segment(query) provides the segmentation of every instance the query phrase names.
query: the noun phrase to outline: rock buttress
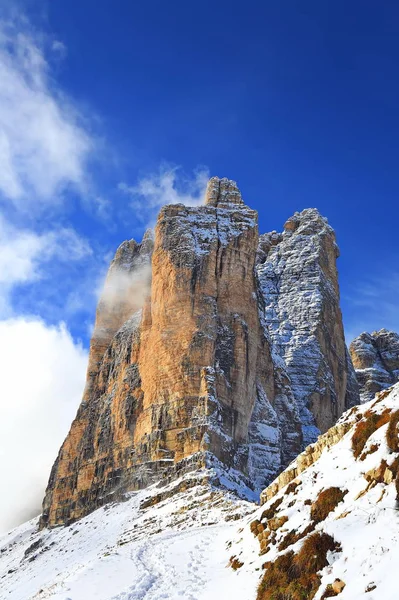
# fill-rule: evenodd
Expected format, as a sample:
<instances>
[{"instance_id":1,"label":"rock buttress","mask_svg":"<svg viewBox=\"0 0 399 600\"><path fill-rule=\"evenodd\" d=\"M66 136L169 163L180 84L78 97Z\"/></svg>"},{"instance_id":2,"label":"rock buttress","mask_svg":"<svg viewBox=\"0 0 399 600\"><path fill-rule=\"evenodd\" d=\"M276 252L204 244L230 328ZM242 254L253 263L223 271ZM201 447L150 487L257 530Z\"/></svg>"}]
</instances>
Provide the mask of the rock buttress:
<instances>
[{"instance_id":1,"label":"rock buttress","mask_svg":"<svg viewBox=\"0 0 399 600\"><path fill-rule=\"evenodd\" d=\"M265 318L275 351L284 361L301 418L305 445L314 442L320 432L324 432L335 423L344 410L358 402L359 398L352 364L346 347L339 298L338 274L335 262L339 254L333 230L316 209L306 209L296 214L286 222L283 233L274 232L260 236L257 271L265 303Z\"/></svg>"},{"instance_id":2,"label":"rock buttress","mask_svg":"<svg viewBox=\"0 0 399 600\"><path fill-rule=\"evenodd\" d=\"M208 466L208 456L215 456L225 465L252 477L256 469L256 483L260 487L300 449L301 435L297 410L286 390L289 380L273 359L266 333L260 319L262 302L255 272L255 260L258 241L257 213L245 205L235 183L226 179L213 178L209 182L205 205L197 208L175 205L163 206L157 222L152 263L151 294L145 302L142 314L120 311L111 301L106 318L98 314L96 327L105 323L106 336L100 337L102 346L92 342L89 369L89 383L77 415L53 468L43 506L42 526L62 524L81 517L108 501L121 498L125 492L143 487L154 481L171 479L186 471ZM116 302L128 303L133 289L125 297L117 294ZM259 426L258 419L266 423L266 427Z\"/></svg>"},{"instance_id":3,"label":"rock buttress","mask_svg":"<svg viewBox=\"0 0 399 600\"><path fill-rule=\"evenodd\" d=\"M123 242L118 249L109 269L97 310L96 320L91 342L85 390L81 404L52 469L43 504L41 526L54 525L76 519L103 503L103 498L118 498L118 491L123 485L124 468L131 464L130 453L135 420L142 404L142 395L139 384L139 374L136 365L139 346L139 329L143 297L149 292L150 276L150 264L153 245L152 232L147 231L140 245L133 240Z\"/></svg>"},{"instance_id":4,"label":"rock buttress","mask_svg":"<svg viewBox=\"0 0 399 600\"><path fill-rule=\"evenodd\" d=\"M366 402L372 399L376 393L390 386L399 381L399 335L395 332L382 329L371 334L364 332L354 339L350 345L350 352L359 385L361 401Z\"/></svg>"}]
</instances>

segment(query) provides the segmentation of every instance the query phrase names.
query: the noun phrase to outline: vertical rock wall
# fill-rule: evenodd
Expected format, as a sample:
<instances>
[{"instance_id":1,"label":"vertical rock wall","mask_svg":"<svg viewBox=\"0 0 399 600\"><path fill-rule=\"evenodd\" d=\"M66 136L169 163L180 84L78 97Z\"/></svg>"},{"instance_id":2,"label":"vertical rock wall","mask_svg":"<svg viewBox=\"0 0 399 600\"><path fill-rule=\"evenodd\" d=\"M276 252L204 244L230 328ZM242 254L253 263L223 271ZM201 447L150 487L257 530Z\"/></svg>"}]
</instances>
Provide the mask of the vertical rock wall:
<instances>
[{"instance_id":1,"label":"vertical rock wall","mask_svg":"<svg viewBox=\"0 0 399 600\"><path fill-rule=\"evenodd\" d=\"M244 205L236 187L229 181L210 180L206 205L198 208L191 208L180 205L164 207L159 215L152 266L153 270L151 299L144 309L139 366L144 396L144 410L136 426L144 434L155 427L163 438L162 452L168 451L175 461L209 447L216 456L223 457L232 444L246 441L248 426L254 403L256 371L252 367L257 358L259 331L254 268L255 252L258 238L256 213ZM206 424L208 433L207 440L202 439Z\"/></svg>"},{"instance_id":2,"label":"vertical rock wall","mask_svg":"<svg viewBox=\"0 0 399 600\"><path fill-rule=\"evenodd\" d=\"M78 518L108 500L121 497L127 490L136 489L162 477L170 477L189 469L207 466L207 455L214 456L227 466L254 477L260 488L300 447L299 423L296 408L282 393L266 335L259 318L259 296L255 270L255 261L258 242L257 213L245 205L234 181L210 179L204 206L195 208L178 205L166 206L161 210L156 227L152 266L151 290L141 313L134 313L138 306L134 301L143 274L148 274L148 257L153 246L148 235L140 246L132 241L122 245L112 263L98 311L91 347L87 384L82 404L52 471L43 509L42 525L54 525Z\"/></svg>"},{"instance_id":3,"label":"vertical rock wall","mask_svg":"<svg viewBox=\"0 0 399 600\"><path fill-rule=\"evenodd\" d=\"M144 487L157 480L167 481L189 470L206 469L218 461L235 476L259 491L301 451L303 439L313 439L319 429L326 430L354 399L347 391L352 371L344 343L335 260L337 253L333 231L315 210L302 211L287 222L285 234L258 235L257 213L245 205L234 181L212 178L209 182L204 206L168 205L160 210L154 237L148 232L140 245L133 241L123 243L112 262L99 306L91 345L86 389L80 408L54 465L43 504L42 526L53 526L75 520L108 501L122 498L127 491Z\"/></svg>"},{"instance_id":4,"label":"vertical rock wall","mask_svg":"<svg viewBox=\"0 0 399 600\"><path fill-rule=\"evenodd\" d=\"M265 319L275 351L284 361L291 383L293 393L299 409L305 445L314 441L320 432L324 432L332 426L345 409L358 402L358 394L352 365L346 348L339 299L339 290L336 260L339 254L333 230L316 209L306 209L290 218L285 224L283 233L274 232L260 236L257 271L265 303Z\"/></svg>"}]
</instances>

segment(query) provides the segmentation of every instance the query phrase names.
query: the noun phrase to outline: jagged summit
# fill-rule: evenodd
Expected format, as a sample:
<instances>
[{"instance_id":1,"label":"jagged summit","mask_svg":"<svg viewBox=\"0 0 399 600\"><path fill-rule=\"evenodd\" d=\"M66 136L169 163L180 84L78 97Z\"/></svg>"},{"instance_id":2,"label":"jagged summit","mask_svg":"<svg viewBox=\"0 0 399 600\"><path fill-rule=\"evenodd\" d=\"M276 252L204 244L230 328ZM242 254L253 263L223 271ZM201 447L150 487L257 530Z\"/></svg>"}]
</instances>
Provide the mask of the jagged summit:
<instances>
[{"instance_id":1,"label":"jagged summit","mask_svg":"<svg viewBox=\"0 0 399 600\"><path fill-rule=\"evenodd\" d=\"M328 223L327 218L322 216L317 208L308 208L303 210L300 212L295 212L294 215L287 220L284 225L284 231L289 233L295 231L299 228L302 228L301 233L306 235L314 233L317 231L321 232L325 230L333 233L333 229Z\"/></svg>"},{"instance_id":2,"label":"jagged summit","mask_svg":"<svg viewBox=\"0 0 399 600\"><path fill-rule=\"evenodd\" d=\"M216 206L228 204L244 204L239 190L235 181L224 178L212 177L209 181L207 187L205 199L205 204L211 206Z\"/></svg>"},{"instance_id":3,"label":"jagged summit","mask_svg":"<svg viewBox=\"0 0 399 600\"><path fill-rule=\"evenodd\" d=\"M339 258L339 248L335 241L335 234L333 229L328 223L327 218L323 217L316 208L309 208L299 212L295 212L293 216L288 219L284 224L282 233L275 230L260 235L259 239L258 256L257 263L264 263L271 247L275 246L284 240L289 238L293 235L300 236L320 236L329 235L332 245L335 250L336 258Z\"/></svg>"},{"instance_id":4,"label":"jagged summit","mask_svg":"<svg viewBox=\"0 0 399 600\"><path fill-rule=\"evenodd\" d=\"M330 226L326 217L322 216L317 208L308 208L299 212L295 212L293 216L287 220L284 226L284 230L283 235L288 236L295 232L298 235L314 235L318 234L322 236L329 236L334 242L334 248L337 259L340 255L339 248L336 242L334 229Z\"/></svg>"},{"instance_id":5,"label":"jagged summit","mask_svg":"<svg viewBox=\"0 0 399 600\"><path fill-rule=\"evenodd\" d=\"M353 364L356 370L356 374L359 384L362 403L370 400L377 392L390 386L399 380L399 335L395 332L386 329L382 329L371 333L364 332L352 341L349 348Z\"/></svg>"},{"instance_id":6,"label":"jagged summit","mask_svg":"<svg viewBox=\"0 0 399 600\"><path fill-rule=\"evenodd\" d=\"M166 205L160 211L154 235L147 231L140 245L133 240L123 242L111 264L97 312L96 323L91 344L87 382L83 401L53 468L43 505L42 526L53 526L74 521L110 500L122 499L128 491L142 489L155 482L169 482L192 470L209 469L217 459L236 481L241 478L241 488L258 492L298 454L304 443L332 425L346 407L356 400L349 391L352 373L344 342L335 259L337 255L334 231L314 208L294 214L282 235L274 232L259 237L257 213L246 205L234 180L214 178L209 181L204 206Z\"/></svg>"}]
</instances>

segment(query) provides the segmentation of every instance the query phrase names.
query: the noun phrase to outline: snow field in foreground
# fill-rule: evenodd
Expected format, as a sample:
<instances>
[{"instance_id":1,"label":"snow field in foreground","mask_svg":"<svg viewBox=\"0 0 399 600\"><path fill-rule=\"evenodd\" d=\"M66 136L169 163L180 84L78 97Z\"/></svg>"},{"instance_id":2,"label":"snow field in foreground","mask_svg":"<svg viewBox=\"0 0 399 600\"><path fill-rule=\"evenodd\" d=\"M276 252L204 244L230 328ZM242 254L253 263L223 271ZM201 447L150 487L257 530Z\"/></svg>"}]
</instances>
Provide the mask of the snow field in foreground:
<instances>
[{"instance_id":1,"label":"snow field in foreground","mask_svg":"<svg viewBox=\"0 0 399 600\"><path fill-rule=\"evenodd\" d=\"M144 490L133 495L127 502L105 506L70 526L38 532L35 519L0 538L0 598L11 600L210 600L225 598L232 600L248 600L255 596L259 576L255 573L235 571L227 566L231 555L226 543L248 517L244 516L257 508L254 504L236 499L233 495L199 485L142 511L139 505L151 495L151 490ZM39 545L24 555L34 542ZM226 521L232 514L236 520Z\"/></svg>"}]
</instances>

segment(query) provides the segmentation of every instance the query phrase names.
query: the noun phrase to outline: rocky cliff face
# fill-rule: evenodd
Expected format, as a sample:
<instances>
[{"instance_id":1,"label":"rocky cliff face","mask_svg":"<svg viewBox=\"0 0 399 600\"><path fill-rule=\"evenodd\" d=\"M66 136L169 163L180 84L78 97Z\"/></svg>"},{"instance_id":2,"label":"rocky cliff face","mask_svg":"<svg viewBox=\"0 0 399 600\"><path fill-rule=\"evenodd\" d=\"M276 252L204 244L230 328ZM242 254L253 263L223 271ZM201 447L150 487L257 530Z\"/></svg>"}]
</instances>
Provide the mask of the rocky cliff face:
<instances>
[{"instance_id":1,"label":"rocky cliff face","mask_svg":"<svg viewBox=\"0 0 399 600\"><path fill-rule=\"evenodd\" d=\"M376 393L386 388L399 381L399 335L392 331L381 329L370 334L365 332L353 340L350 346L350 353L353 364L356 370L356 376L359 384L361 401L366 402L372 399Z\"/></svg>"},{"instance_id":2,"label":"rocky cliff face","mask_svg":"<svg viewBox=\"0 0 399 600\"><path fill-rule=\"evenodd\" d=\"M194 208L181 205L166 205L160 212L153 239L148 233L140 245L133 241L123 243L112 263L98 311L90 353L87 384L81 406L53 467L43 506L42 526L52 526L75 520L108 501L122 498L127 491L142 488L158 480L167 482L185 472L221 464L243 483L259 490L296 456L304 444L302 430L310 438L318 430L328 428L356 396L350 394L351 365L345 353L335 262L337 253L333 231L316 211L305 211L290 220L285 233L261 236L259 245L257 213L245 205L234 181L212 178L209 183L204 206ZM148 291L151 253L151 290Z\"/></svg>"},{"instance_id":3,"label":"rocky cliff face","mask_svg":"<svg viewBox=\"0 0 399 600\"><path fill-rule=\"evenodd\" d=\"M305 445L314 441L319 433L327 430L347 408L357 403L359 399L355 375L345 343L339 299L339 288L336 261L339 254L333 230L316 209L308 209L296 214L285 223L283 233L274 232L260 236L257 271L265 305L265 318L276 353L283 359L290 379L293 393L299 409Z\"/></svg>"}]
</instances>

